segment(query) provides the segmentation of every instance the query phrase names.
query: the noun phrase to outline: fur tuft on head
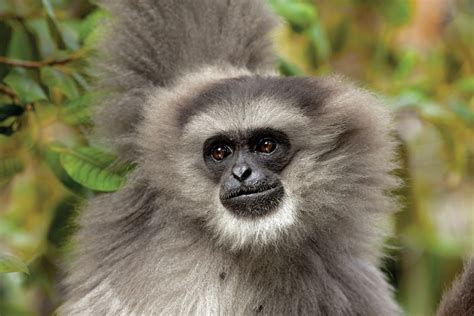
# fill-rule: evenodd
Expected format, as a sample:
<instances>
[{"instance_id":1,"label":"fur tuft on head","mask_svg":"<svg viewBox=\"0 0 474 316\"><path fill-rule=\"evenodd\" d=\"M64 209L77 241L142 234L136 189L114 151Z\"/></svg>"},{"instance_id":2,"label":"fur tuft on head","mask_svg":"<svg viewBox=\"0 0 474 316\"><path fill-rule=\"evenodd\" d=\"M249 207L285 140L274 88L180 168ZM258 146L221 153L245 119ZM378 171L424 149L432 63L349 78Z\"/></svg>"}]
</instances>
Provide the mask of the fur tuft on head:
<instances>
[{"instance_id":1,"label":"fur tuft on head","mask_svg":"<svg viewBox=\"0 0 474 316\"><path fill-rule=\"evenodd\" d=\"M263 1L247 0L198 0L105 0L100 2L113 16L99 51L100 89L110 92L95 116L99 134L108 145L112 145L121 155L123 160L132 160L137 156L133 140L136 125L143 119L143 106L153 87L165 87L171 85L180 77L208 65L231 66L256 72L273 70L275 59L269 34L278 21Z\"/></svg>"}]
</instances>

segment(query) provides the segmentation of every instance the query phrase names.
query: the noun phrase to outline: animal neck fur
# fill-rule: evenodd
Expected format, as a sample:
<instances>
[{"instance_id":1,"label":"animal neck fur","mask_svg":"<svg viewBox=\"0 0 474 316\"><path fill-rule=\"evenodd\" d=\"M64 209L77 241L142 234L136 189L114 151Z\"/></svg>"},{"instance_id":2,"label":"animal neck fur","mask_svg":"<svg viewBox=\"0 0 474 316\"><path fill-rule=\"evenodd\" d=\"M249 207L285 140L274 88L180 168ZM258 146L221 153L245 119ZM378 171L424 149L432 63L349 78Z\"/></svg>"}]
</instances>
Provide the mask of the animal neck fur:
<instances>
[{"instance_id":1,"label":"animal neck fur","mask_svg":"<svg viewBox=\"0 0 474 316\"><path fill-rule=\"evenodd\" d=\"M154 198L149 196L124 204L123 208L130 207L127 215L117 216L118 210L110 210L106 198L94 200L94 209L110 215L105 221L100 221L100 214L95 214L95 224L90 223L81 231L80 240L89 239L86 244L95 245L75 263L89 268L74 277L83 278L83 291L76 291L76 295L83 296L69 311L85 308L94 312L101 311L119 314L152 314L158 311L163 315L178 314L182 315L193 314L199 315L220 314L314 314L355 315L359 311L365 315L395 315L399 309L391 302L390 291L379 291L386 287L382 275L373 264L335 247L318 245L317 241L308 241L293 249L270 249L258 251L248 250L232 253L221 247L214 246L207 235L202 233L200 224L179 222L170 215L173 211L173 207L159 211L168 212L165 223L151 217L150 200ZM128 226L141 221L143 230L126 231ZM125 192L114 194L130 200ZM102 306L103 298L110 300L111 304ZM160 196L161 203L166 202L166 197ZM92 235L88 230L101 231ZM88 215L82 221L89 221Z\"/></svg>"}]
</instances>

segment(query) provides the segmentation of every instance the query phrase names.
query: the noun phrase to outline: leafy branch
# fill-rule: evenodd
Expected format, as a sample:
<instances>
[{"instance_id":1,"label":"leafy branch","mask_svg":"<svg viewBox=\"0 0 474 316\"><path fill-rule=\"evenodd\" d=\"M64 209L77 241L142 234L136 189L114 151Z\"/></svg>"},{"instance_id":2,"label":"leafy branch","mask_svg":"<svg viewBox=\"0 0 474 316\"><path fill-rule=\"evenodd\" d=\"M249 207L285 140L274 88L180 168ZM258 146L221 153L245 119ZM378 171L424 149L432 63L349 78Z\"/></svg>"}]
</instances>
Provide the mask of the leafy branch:
<instances>
[{"instance_id":1,"label":"leafy branch","mask_svg":"<svg viewBox=\"0 0 474 316\"><path fill-rule=\"evenodd\" d=\"M69 57L61 59L53 59L41 61L31 61L11 59L3 56L0 56L0 63L3 64L11 66L15 66L27 68L39 68L47 66L59 65L63 65L68 63L78 58L74 55L69 56Z\"/></svg>"}]
</instances>

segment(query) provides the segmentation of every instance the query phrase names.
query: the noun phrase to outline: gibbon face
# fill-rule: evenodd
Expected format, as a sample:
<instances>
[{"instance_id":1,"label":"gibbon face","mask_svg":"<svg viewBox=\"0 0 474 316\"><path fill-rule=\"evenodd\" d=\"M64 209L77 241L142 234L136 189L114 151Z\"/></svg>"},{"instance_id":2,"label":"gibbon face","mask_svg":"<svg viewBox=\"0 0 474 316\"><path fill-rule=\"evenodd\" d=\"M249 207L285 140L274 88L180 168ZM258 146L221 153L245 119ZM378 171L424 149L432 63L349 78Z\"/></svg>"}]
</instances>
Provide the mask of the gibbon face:
<instances>
[{"instance_id":1,"label":"gibbon face","mask_svg":"<svg viewBox=\"0 0 474 316\"><path fill-rule=\"evenodd\" d=\"M377 123L377 112L372 110L373 97L358 91L359 97L349 98L352 87L342 90L333 89L331 81L306 78L265 77L241 75L235 78L224 79L211 83L195 83L195 88L177 94L180 84L171 92L161 91L151 98L144 121L139 129L143 156L139 166L160 191L170 195L183 223L193 222L217 243L233 250L264 247L293 247L303 240L329 231L355 215L338 211L364 202L364 191L351 185L355 178L360 181L372 177L370 167L365 168L367 153L377 160L377 152L386 155L391 149L390 144L379 143L379 137L370 136L386 121L384 112ZM180 202L187 207L179 208Z\"/></svg>"},{"instance_id":2,"label":"gibbon face","mask_svg":"<svg viewBox=\"0 0 474 316\"><path fill-rule=\"evenodd\" d=\"M292 158L291 145L287 135L282 132L268 128L243 131L231 131L213 136L205 141L203 148L203 158L209 170L209 175L220 185L219 196L222 205L237 217L248 218L255 218L268 215L278 207L284 197L285 191L279 176L280 172L288 165Z\"/></svg>"}]
</instances>

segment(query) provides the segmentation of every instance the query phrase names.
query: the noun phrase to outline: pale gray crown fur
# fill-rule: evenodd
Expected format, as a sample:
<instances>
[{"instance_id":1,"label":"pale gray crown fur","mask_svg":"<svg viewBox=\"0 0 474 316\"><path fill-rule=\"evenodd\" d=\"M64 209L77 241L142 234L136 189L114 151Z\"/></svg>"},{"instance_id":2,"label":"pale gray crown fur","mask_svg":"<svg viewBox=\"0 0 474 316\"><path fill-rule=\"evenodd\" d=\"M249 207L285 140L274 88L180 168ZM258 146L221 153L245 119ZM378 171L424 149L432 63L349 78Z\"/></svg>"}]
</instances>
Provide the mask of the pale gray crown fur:
<instances>
[{"instance_id":1,"label":"pale gray crown fur","mask_svg":"<svg viewBox=\"0 0 474 316\"><path fill-rule=\"evenodd\" d=\"M274 61L269 34L276 21L263 0L115 0L104 3L114 17L102 51L103 87L112 94L99 111L97 121L107 142L117 150L123 160L134 162L136 166L125 187L118 192L100 195L89 202L81 218L81 229L76 238L77 249L66 280L67 298L59 314L76 315L397 315L401 312L393 298L392 290L379 269L383 239L391 234L386 218L397 209L389 193L399 183L392 173L395 142L392 136L390 115L375 96L337 77L317 78L283 78L273 74ZM280 175L286 194L279 210L267 216L251 220L234 217L222 207L217 198L218 185L206 176L202 151L206 138L220 132L237 133L267 126L283 131L289 138L295 151L292 161Z\"/></svg>"}]
</instances>

